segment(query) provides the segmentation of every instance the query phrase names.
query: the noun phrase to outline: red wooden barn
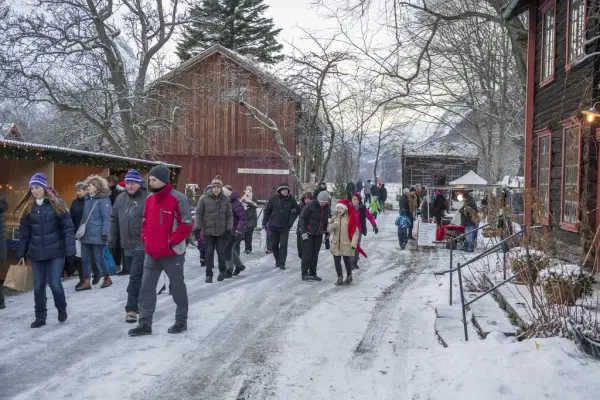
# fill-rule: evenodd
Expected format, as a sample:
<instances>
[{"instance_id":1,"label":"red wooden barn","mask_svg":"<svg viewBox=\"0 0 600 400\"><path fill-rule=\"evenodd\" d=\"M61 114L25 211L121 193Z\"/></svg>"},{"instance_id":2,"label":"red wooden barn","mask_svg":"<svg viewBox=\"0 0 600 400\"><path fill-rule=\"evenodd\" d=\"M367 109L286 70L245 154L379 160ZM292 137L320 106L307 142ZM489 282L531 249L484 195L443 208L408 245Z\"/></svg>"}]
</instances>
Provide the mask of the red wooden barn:
<instances>
[{"instance_id":1,"label":"red wooden barn","mask_svg":"<svg viewBox=\"0 0 600 400\"><path fill-rule=\"evenodd\" d=\"M150 88L150 98L156 99L148 106L156 120L171 119L171 123L155 129L152 134L152 149L160 159L182 166L180 184L197 184L202 188L209 184L214 176L220 175L225 183L233 186L235 190L243 190L250 184L259 199L266 199L271 190L283 182L293 183L288 166L284 163L273 132L258 121L235 99L242 99L275 122L281 134L285 148L293 158L296 154L296 139L297 119L301 110L301 99L278 80L244 57L219 45L215 45L191 59L154 82Z\"/></svg>"}]
</instances>

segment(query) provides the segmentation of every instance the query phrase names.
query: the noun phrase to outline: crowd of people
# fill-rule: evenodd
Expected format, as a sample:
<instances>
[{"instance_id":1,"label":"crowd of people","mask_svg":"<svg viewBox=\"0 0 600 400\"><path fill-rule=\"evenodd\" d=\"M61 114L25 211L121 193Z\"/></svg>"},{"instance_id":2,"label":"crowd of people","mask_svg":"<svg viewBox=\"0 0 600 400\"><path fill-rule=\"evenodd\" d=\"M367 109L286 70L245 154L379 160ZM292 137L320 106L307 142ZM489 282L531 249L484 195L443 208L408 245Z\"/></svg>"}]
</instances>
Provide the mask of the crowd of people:
<instances>
[{"instance_id":1,"label":"crowd of people","mask_svg":"<svg viewBox=\"0 0 600 400\"><path fill-rule=\"evenodd\" d=\"M249 185L242 194L216 176L201 195L193 212L186 196L170 186L170 170L162 164L149 171L148 188L139 172L133 169L128 171L123 181L119 183L117 177L93 175L75 185L76 196L69 207L49 184L42 173L33 174L29 182L29 190L12 211L19 219L21 235L16 259L30 261L33 270L35 315L31 328L46 326L47 312L46 286L50 286L60 323L67 320L67 305L63 281L64 275L78 275L79 280L73 289L80 294L89 291L99 284L99 289L108 289L113 283L108 261L123 265L117 275L129 275L124 321L139 324L128 332L131 337L152 334L152 320L156 305L158 283L162 274L168 276L170 293L176 305L175 322L167 332L178 333L187 330L188 300L184 274L185 255L190 235L197 239L201 262L205 269L205 283L212 283L216 252L218 271L217 282L235 277L247 269L240 258L241 242L245 243L245 254L253 253L252 238L259 221L258 202ZM338 202L332 211L332 199L325 183L319 184L314 193L304 193L298 205L289 185L282 182L263 208L261 224L266 233L268 254L273 254L275 268L285 270L288 257L289 234L297 220L296 234L302 281L322 281L317 272L319 254L323 244L332 254L338 278L335 285L346 285L353 282L352 271L358 269L360 256L367 257L360 244L369 222L377 235L376 215L384 209L376 196L371 196L370 202L363 202L361 191L355 190L349 197ZM6 260L6 243L3 217L8 208L5 197L0 196L0 248L0 261ZM5 307L4 297L0 297L0 309ZM347 272L344 279L342 261ZM381 184L378 194L385 189Z\"/></svg>"}]
</instances>

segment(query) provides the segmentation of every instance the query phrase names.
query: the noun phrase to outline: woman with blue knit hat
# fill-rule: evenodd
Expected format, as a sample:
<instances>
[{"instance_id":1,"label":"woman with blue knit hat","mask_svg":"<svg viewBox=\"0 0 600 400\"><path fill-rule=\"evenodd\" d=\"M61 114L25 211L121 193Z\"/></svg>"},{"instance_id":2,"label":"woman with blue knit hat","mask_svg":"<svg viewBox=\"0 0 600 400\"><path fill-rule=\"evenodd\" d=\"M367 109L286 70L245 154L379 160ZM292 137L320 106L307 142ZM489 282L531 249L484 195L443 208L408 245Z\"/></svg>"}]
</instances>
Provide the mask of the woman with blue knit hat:
<instances>
[{"instance_id":1,"label":"woman with blue knit hat","mask_svg":"<svg viewBox=\"0 0 600 400\"><path fill-rule=\"evenodd\" d=\"M47 310L46 285L50 286L58 313L58 321L62 323L67 320L67 305L63 286L61 281L63 269L66 257L74 257L76 253L73 223L67 207L64 202L49 190L45 175L41 173L37 173L32 176L29 185L30 189L17 205L13 213L20 217L20 244L17 254L18 258L22 259L27 256L32 265L34 284L35 320L31 325L32 329L46 325Z\"/></svg>"}]
</instances>

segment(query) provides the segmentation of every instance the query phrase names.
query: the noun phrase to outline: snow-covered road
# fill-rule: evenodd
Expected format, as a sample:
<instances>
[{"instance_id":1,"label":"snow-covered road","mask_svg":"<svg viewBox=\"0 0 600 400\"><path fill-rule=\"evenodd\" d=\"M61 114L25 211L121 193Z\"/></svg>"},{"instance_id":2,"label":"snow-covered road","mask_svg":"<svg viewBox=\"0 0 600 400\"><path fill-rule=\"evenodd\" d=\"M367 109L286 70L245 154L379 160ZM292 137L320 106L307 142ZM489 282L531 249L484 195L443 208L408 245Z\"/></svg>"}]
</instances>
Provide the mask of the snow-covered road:
<instances>
[{"instance_id":1,"label":"snow-covered road","mask_svg":"<svg viewBox=\"0 0 600 400\"><path fill-rule=\"evenodd\" d=\"M187 252L186 275L190 304L188 331L178 336L166 333L174 318L174 305L169 295L159 296L152 336L129 338L126 331L132 326L124 322L127 278L116 277L116 284L107 289L81 293L74 293L74 280L66 283L69 319L65 324L58 324L49 291L48 325L36 330L28 328L33 316L33 295L29 293L7 298L7 309L0 311L0 399L200 399L204 400L303 399L470 399L567 398L545 396L548 387L540 385L524 393L504 382L503 368L508 369L509 383L528 384L523 379L535 369L538 360L545 369L552 358L562 355L549 345L524 362L519 356L527 342L509 345L480 340L446 349L440 346L434 333L434 304L446 302L447 291L431 273L444 253L399 251L392 213L380 217L380 235L369 234L362 242L370 258L362 261L352 286L334 287L335 273L330 252L321 250L319 270L323 282L303 282L292 236L286 272L275 269L272 256L255 253L244 258L247 269L237 278L205 285L196 250ZM543 371L549 382L565 380L566 389L584 397L567 397L587 399L589 383L600 381L577 370L582 368L579 361L563 356L559 368ZM560 342L566 352L571 350L569 341ZM509 358L499 365L497 359L505 353ZM480 372L486 368L490 375Z\"/></svg>"}]
</instances>

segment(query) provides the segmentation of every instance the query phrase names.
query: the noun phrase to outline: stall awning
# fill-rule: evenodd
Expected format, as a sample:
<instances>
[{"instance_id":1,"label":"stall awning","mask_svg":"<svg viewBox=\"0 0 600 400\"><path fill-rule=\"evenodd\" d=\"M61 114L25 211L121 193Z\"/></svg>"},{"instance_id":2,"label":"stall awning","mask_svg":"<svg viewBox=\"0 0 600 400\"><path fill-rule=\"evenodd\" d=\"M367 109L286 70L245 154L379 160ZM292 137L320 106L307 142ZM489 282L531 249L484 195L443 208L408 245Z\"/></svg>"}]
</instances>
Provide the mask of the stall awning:
<instances>
[{"instance_id":1,"label":"stall awning","mask_svg":"<svg viewBox=\"0 0 600 400\"><path fill-rule=\"evenodd\" d=\"M459 178L455 180L448 183L453 186L463 186L468 187L481 186L485 186L489 183L473 171L469 171L468 173Z\"/></svg>"}]
</instances>

